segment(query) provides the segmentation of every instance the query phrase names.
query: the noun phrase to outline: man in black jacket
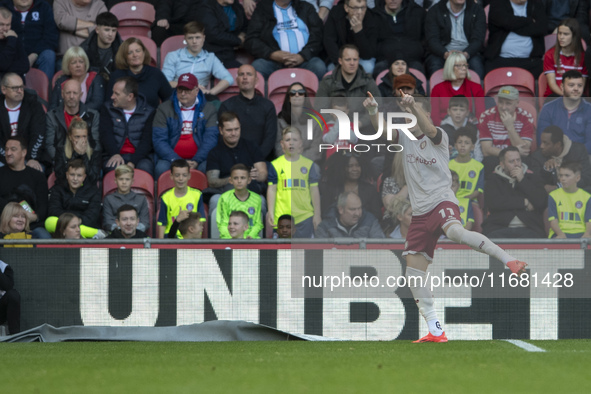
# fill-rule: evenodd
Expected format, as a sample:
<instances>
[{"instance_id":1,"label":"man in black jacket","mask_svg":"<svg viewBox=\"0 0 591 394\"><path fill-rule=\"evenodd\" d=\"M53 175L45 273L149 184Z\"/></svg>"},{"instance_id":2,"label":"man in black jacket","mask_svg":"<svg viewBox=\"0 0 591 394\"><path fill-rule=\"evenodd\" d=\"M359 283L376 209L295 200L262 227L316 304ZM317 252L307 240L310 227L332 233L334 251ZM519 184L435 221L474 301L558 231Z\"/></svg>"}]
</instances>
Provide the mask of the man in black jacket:
<instances>
[{"instance_id":1,"label":"man in black jacket","mask_svg":"<svg viewBox=\"0 0 591 394\"><path fill-rule=\"evenodd\" d=\"M24 84L22 78L14 73L8 73L2 78L1 85L2 96L0 94L0 102L5 104L0 106L0 162L6 164L4 157L4 146L9 136L18 136L27 142L27 150L26 165L42 172L45 170L42 165L49 165L48 160L42 160L44 152L46 130L45 119L45 111L38 101L36 95L24 91Z\"/></svg>"},{"instance_id":2,"label":"man in black jacket","mask_svg":"<svg viewBox=\"0 0 591 394\"><path fill-rule=\"evenodd\" d=\"M49 81L51 81L55 72L56 52L58 50L59 32L55 22L52 8L46 1L40 0L3 0L2 5L11 10L13 15L12 22L12 29L24 44L24 49L31 67L35 67L44 72L47 76Z\"/></svg>"},{"instance_id":3,"label":"man in black jacket","mask_svg":"<svg viewBox=\"0 0 591 394\"><path fill-rule=\"evenodd\" d=\"M25 158L27 154L26 146L23 138L16 137L8 137L5 146L5 157L6 165L0 168L0 213L8 203L26 201L33 211L27 213L33 238L50 238L50 235L45 231L44 223L47 216L48 202L48 198L47 181L43 173L25 165Z\"/></svg>"},{"instance_id":4,"label":"man in black jacket","mask_svg":"<svg viewBox=\"0 0 591 394\"><path fill-rule=\"evenodd\" d=\"M375 66L378 35L378 19L370 8L368 9L366 0L345 0L344 4L340 3L333 7L330 12L324 27L324 38L323 36L324 47L328 55L329 68L334 68L338 63L340 48L346 44L353 44L359 48L360 64L366 72L371 75Z\"/></svg>"},{"instance_id":5,"label":"man in black jacket","mask_svg":"<svg viewBox=\"0 0 591 394\"><path fill-rule=\"evenodd\" d=\"M30 67L29 61L25 51L23 41L19 39L16 33L11 28L12 19L13 19L11 11L4 7L0 7L0 57L2 60L0 63L0 76L2 76L6 73L13 72L22 77L27 73Z\"/></svg>"},{"instance_id":6,"label":"man in black jacket","mask_svg":"<svg viewBox=\"0 0 591 394\"><path fill-rule=\"evenodd\" d=\"M302 0L261 0L257 6L249 25L245 47L256 59L251 65L267 79L271 73L282 68L303 68L312 71L320 80L326 72L326 67L324 63L318 56L322 48L322 36L323 24L312 5ZM299 29L298 21L304 22L307 29ZM282 17L280 22L275 16L276 12Z\"/></svg>"},{"instance_id":7,"label":"man in black jacket","mask_svg":"<svg viewBox=\"0 0 591 394\"><path fill-rule=\"evenodd\" d=\"M90 66L92 71L96 71L102 76L105 81L109 81L111 72L115 70L115 57L122 42L121 38L117 31L119 24L117 17L113 14L109 12L105 12L98 15L96 19L96 29L92 31L87 39L81 44L81 48L85 51L89 59Z\"/></svg>"},{"instance_id":8,"label":"man in black jacket","mask_svg":"<svg viewBox=\"0 0 591 394\"><path fill-rule=\"evenodd\" d=\"M495 172L487 182L484 197L489 214L482 226L484 234L490 238L537 238L546 236L542 216L542 212L546 209L548 202L548 196L541 183L522 161L519 151L515 146L509 146L501 151L499 155L500 165L496 167Z\"/></svg>"},{"instance_id":9,"label":"man in black jacket","mask_svg":"<svg viewBox=\"0 0 591 394\"><path fill-rule=\"evenodd\" d=\"M81 219L81 235L85 238L104 238L107 234L102 230L100 230L101 194L96 185L90 182L85 183L86 175L86 167L84 162L80 159L75 159L68 162L66 176L67 184L57 183L51 190L48 211L48 218L45 223L47 231L51 233L55 232L58 217L64 213L69 212L74 214Z\"/></svg>"},{"instance_id":10,"label":"man in black jacket","mask_svg":"<svg viewBox=\"0 0 591 394\"><path fill-rule=\"evenodd\" d=\"M117 214L116 223L118 227L106 238L111 239L138 239L147 238L148 236L145 232L136 229L139 222L138 213L135 207L129 204L125 204L117 209Z\"/></svg>"},{"instance_id":11,"label":"man in black jacket","mask_svg":"<svg viewBox=\"0 0 591 394\"><path fill-rule=\"evenodd\" d=\"M387 63L387 58L388 54L396 52L404 52L406 57L408 67L416 69L424 73L423 60L424 50L422 42L424 29L423 29L425 14L424 10L412 0L376 0L374 11L379 15L379 22L378 55L376 66L374 70L374 76L391 66Z\"/></svg>"},{"instance_id":12,"label":"man in black jacket","mask_svg":"<svg viewBox=\"0 0 591 394\"><path fill-rule=\"evenodd\" d=\"M536 80L543 70L543 56L545 52L544 41L547 26L545 9L542 0L493 0L490 4L488 27L489 31L489 41L484 53L486 59L485 74L496 68L507 67L518 67L528 70Z\"/></svg>"},{"instance_id":13,"label":"man in black jacket","mask_svg":"<svg viewBox=\"0 0 591 394\"><path fill-rule=\"evenodd\" d=\"M234 49L243 46L246 38L247 24L248 23L243 6L236 0L205 0L197 19L200 22L205 26L205 33L206 39L204 48L217 56L226 68L238 68L242 64L236 60ZM230 23L230 15L233 19L233 24Z\"/></svg>"},{"instance_id":14,"label":"man in black jacket","mask_svg":"<svg viewBox=\"0 0 591 394\"><path fill-rule=\"evenodd\" d=\"M82 94L80 83L73 79L69 79L64 84L62 88L62 93L63 103L56 108L49 110L46 116L46 150L52 160L55 160L56 149L64 146L67 136L67 130L73 118L77 116L86 121L89 132L88 139L91 148L95 151L101 151L101 146L99 136L99 115L97 111L87 108L85 104L79 100Z\"/></svg>"},{"instance_id":15,"label":"man in black jacket","mask_svg":"<svg viewBox=\"0 0 591 394\"><path fill-rule=\"evenodd\" d=\"M277 117L274 105L271 101L255 93L255 87L258 80L256 72L252 65L247 64L240 67L237 73L236 82L240 90L239 94L224 101L220 107L218 113L233 112L237 114L241 123L241 134L243 138L252 142L258 146L264 158L271 159L276 141L277 131Z\"/></svg>"},{"instance_id":16,"label":"man in black jacket","mask_svg":"<svg viewBox=\"0 0 591 394\"><path fill-rule=\"evenodd\" d=\"M155 18L156 22L152 28L152 38L159 48L168 37L178 35L183 35L183 27L188 23L197 19L197 15L200 13L202 2L193 0L161 0L156 4L155 11L156 11Z\"/></svg>"},{"instance_id":17,"label":"man in black jacket","mask_svg":"<svg viewBox=\"0 0 591 394\"><path fill-rule=\"evenodd\" d=\"M7 323L8 325L8 334L12 335L20 332L20 320L21 300L20 295L16 289L14 289L14 272L11 266L0 260L0 324Z\"/></svg>"},{"instance_id":18,"label":"man in black jacket","mask_svg":"<svg viewBox=\"0 0 591 394\"><path fill-rule=\"evenodd\" d=\"M435 5L428 11L425 21L425 36L430 53L426 60L427 74L431 75L436 71L443 68L445 60L451 52L462 52L468 60L469 68L474 71L483 79L484 75L484 62L480 52L483 47L486 30L486 18L483 8L471 0L451 0L447 1L441 1Z\"/></svg>"},{"instance_id":19,"label":"man in black jacket","mask_svg":"<svg viewBox=\"0 0 591 394\"><path fill-rule=\"evenodd\" d=\"M540 175L544 183L546 191L549 193L557 188L559 183L558 176L558 170L562 163L571 162L578 162L581 166L581 178L577 185L581 189L591 192L591 163L589 162L587 149L583 144L571 141L564 133L560 127L552 125L545 128L541 134L541 139L540 148L528 157L532 168L535 174Z\"/></svg>"},{"instance_id":20,"label":"man in black jacket","mask_svg":"<svg viewBox=\"0 0 591 394\"><path fill-rule=\"evenodd\" d=\"M118 79L113 86L112 102L107 104L101 108L100 117L100 135L103 152L103 173L116 169L119 165L127 164L135 168L143 170L153 175L153 161L151 156L152 148L152 122L155 110L147 104L145 98L138 94L138 84L135 78L127 76Z\"/></svg>"}]
</instances>

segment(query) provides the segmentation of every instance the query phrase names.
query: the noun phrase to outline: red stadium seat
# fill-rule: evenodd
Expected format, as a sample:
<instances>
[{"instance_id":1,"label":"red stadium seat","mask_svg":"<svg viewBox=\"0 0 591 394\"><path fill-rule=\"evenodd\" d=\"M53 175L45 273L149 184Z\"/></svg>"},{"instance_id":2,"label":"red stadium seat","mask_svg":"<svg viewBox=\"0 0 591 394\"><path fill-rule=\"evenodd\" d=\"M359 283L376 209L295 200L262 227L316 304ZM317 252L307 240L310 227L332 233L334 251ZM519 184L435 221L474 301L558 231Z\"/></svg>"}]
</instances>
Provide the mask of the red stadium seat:
<instances>
[{"instance_id":1,"label":"red stadium seat","mask_svg":"<svg viewBox=\"0 0 591 394\"><path fill-rule=\"evenodd\" d=\"M59 77L61 77L63 75L63 71L62 70L58 70L54 75L51 82L51 91L54 88L55 84Z\"/></svg>"},{"instance_id":2,"label":"red stadium seat","mask_svg":"<svg viewBox=\"0 0 591 394\"><path fill-rule=\"evenodd\" d=\"M134 180L132 186L132 191L145 196L148 203L150 222L150 227L147 232L149 236L154 236L154 212L155 208L154 185L154 181L151 175L143 170L135 169L134 172ZM110 171L103 177L103 190L102 194L103 200L106 195L114 193L117 189L117 185L115 179L115 171Z\"/></svg>"},{"instance_id":3,"label":"red stadium seat","mask_svg":"<svg viewBox=\"0 0 591 394\"><path fill-rule=\"evenodd\" d=\"M44 100L48 103L49 101L49 81L46 74L42 71L34 68L30 68L30 70L26 73L25 77L26 81L26 87L35 90L40 98Z\"/></svg>"},{"instance_id":4,"label":"red stadium seat","mask_svg":"<svg viewBox=\"0 0 591 394\"><path fill-rule=\"evenodd\" d=\"M507 85L514 86L519 91L520 97L536 97L535 90L535 80L531 73L527 70L515 67L503 67L491 71L484 77L484 86L485 96L491 97L496 95L501 87Z\"/></svg>"},{"instance_id":5,"label":"red stadium seat","mask_svg":"<svg viewBox=\"0 0 591 394\"><path fill-rule=\"evenodd\" d=\"M224 101L231 97L235 96L239 94L240 90L237 85L236 77L237 77L238 68L230 68L228 70L232 76L234 80L233 84L231 85L225 90L217 95L220 101ZM265 81L263 75L257 71L257 82L255 88L256 93L264 97L265 95ZM218 84L219 80L217 77L214 81L214 84Z\"/></svg>"},{"instance_id":6,"label":"red stadium seat","mask_svg":"<svg viewBox=\"0 0 591 394\"><path fill-rule=\"evenodd\" d=\"M548 85L547 82L547 78L545 74L543 73L542 72L538 78L538 108L542 108L544 104L545 100L544 94L546 90Z\"/></svg>"},{"instance_id":7,"label":"red stadium seat","mask_svg":"<svg viewBox=\"0 0 591 394\"><path fill-rule=\"evenodd\" d=\"M55 185L56 181L56 176L55 172L52 172L49 176L47 181L48 183L48 190L49 190Z\"/></svg>"},{"instance_id":8,"label":"red stadium seat","mask_svg":"<svg viewBox=\"0 0 591 394\"><path fill-rule=\"evenodd\" d=\"M168 190L174 187L174 181L171 179L169 170L161 175L158 179L157 188L157 196L158 200L157 204L156 219L158 218L160 210L160 199L163 193ZM196 189L203 190L208 187L207 178L205 174L195 169L191 169L191 177L188 183L188 186ZM203 238L207 238L207 225L203 225ZM208 215L208 210L206 205L205 210L206 220Z\"/></svg>"},{"instance_id":9,"label":"red stadium seat","mask_svg":"<svg viewBox=\"0 0 591 394\"><path fill-rule=\"evenodd\" d=\"M183 35L177 35L168 38L163 42L160 48L160 69L162 69L167 54L176 50L184 48L186 46L186 42Z\"/></svg>"},{"instance_id":10,"label":"red stadium seat","mask_svg":"<svg viewBox=\"0 0 591 394\"><path fill-rule=\"evenodd\" d=\"M439 69L441 70L438 70L434 73L433 74L429 80L429 96L430 96L433 88L438 84L444 81L443 78L443 69ZM470 71L470 81L480 84L482 83L478 74L472 70L468 70Z\"/></svg>"},{"instance_id":11,"label":"red stadium seat","mask_svg":"<svg viewBox=\"0 0 591 394\"><path fill-rule=\"evenodd\" d=\"M314 73L306 69L294 68L286 68L275 71L268 77L268 99L274 103L277 113L281 110L286 92L289 87L292 83L299 82L306 88L309 97L315 97L316 92L318 89L318 79Z\"/></svg>"},{"instance_id":12,"label":"red stadium seat","mask_svg":"<svg viewBox=\"0 0 591 394\"><path fill-rule=\"evenodd\" d=\"M114 5L109 12L113 13L118 19L119 23L118 31L121 36L140 36L149 37L151 27L155 19L155 10L153 5L145 2L140 2L132 1L130 2L125 2Z\"/></svg>"},{"instance_id":13,"label":"red stadium seat","mask_svg":"<svg viewBox=\"0 0 591 394\"><path fill-rule=\"evenodd\" d=\"M154 41L150 38L146 36L136 35L121 35L123 41L129 38L134 37L140 40L144 45L150 54L151 58L151 66L156 67L158 66L157 61L157 55L158 53L157 46Z\"/></svg>"},{"instance_id":14,"label":"red stadium seat","mask_svg":"<svg viewBox=\"0 0 591 394\"><path fill-rule=\"evenodd\" d=\"M409 67L408 72L414 75L416 79L417 79L422 82L425 92L428 92L428 88L426 76L420 71L416 69L412 68L410 68Z\"/></svg>"}]
</instances>

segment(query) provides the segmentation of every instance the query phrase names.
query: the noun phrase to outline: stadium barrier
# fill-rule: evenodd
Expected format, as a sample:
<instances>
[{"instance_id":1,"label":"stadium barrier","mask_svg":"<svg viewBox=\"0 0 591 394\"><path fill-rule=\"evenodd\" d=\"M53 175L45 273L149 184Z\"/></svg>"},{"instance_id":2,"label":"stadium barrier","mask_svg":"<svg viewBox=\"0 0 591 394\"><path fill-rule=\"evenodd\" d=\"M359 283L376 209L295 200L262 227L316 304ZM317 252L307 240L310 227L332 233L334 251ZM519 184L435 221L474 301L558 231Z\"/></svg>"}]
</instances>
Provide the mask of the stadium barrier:
<instances>
[{"instance_id":1,"label":"stadium barrier","mask_svg":"<svg viewBox=\"0 0 591 394\"><path fill-rule=\"evenodd\" d=\"M320 240L302 244L280 242L234 243L221 242L183 243L148 239L114 244L106 241L88 242L38 241L35 248L0 248L0 259L14 267L16 286L22 297L22 328L27 329L46 323L56 326L176 326L215 320L244 320L262 324L288 332L310 334L349 340L376 340L415 339L427 329L407 288L388 288L386 296L367 291L364 297L353 290L335 296L327 287L299 289L302 274L325 276L346 273L356 278L368 272L370 277L386 270L387 274L401 277L405 269L402 244L373 240L341 240L333 245ZM512 286L502 263L460 245L440 243L430 270L431 275L461 276L465 273L488 280L484 287L471 283L448 289L436 286L436 307L450 339L467 340L513 338L539 339L591 338L590 323L591 256L586 240L550 242L515 243L508 240L501 245L517 257L530 263L529 275L540 273L536 286ZM542 286L544 273L550 273L550 280ZM565 281L567 274L572 274L572 284ZM506 282L501 288L501 275Z\"/></svg>"}]
</instances>

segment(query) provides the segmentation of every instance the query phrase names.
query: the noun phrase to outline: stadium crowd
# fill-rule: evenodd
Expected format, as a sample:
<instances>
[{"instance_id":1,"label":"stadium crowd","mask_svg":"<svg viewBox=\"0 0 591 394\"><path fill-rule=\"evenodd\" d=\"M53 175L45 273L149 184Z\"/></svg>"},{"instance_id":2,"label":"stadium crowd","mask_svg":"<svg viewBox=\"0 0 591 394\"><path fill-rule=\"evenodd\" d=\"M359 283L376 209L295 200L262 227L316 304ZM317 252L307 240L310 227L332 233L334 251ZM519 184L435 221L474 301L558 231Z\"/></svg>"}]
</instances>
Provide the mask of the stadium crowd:
<instances>
[{"instance_id":1,"label":"stadium crowd","mask_svg":"<svg viewBox=\"0 0 591 394\"><path fill-rule=\"evenodd\" d=\"M464 226L493 238L591 237L591 105L583 97L588 90L586 62L591 54L588 0L340 0L158 0L134 3L94 0L5 0L0 3L0 100L0 236L6 239L54 238L221 238L225 239L370 237L404 239L412 215L402 165L404 153L356 151L357 135L341 140L338 117L325 114L326 122L307 127L311 108L358 113L362 132L374 134L360 104L368 92L385 103L387 111L400 111L395 98L412 93L449 137L450 166ZM128 22L147 18L143 29Z\"/></svg>"}]
</instances>

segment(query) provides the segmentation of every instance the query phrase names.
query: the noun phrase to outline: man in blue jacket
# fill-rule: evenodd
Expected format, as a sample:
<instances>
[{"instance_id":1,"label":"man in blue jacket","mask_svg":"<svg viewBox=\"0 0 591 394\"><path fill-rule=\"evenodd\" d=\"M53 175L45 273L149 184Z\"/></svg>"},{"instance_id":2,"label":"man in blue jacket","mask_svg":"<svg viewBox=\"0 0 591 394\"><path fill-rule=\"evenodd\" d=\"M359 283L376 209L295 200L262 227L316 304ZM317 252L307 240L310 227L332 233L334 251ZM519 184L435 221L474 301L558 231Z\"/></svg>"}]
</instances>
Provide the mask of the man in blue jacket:
<instances>
[{"instance_id":1,"label":"man in blue jacket","mask_svg":"<svg viewBox=\"0 0 591 394\"><path fill-rule=\"evenodd\" d=\"M584 144L589 154L591 154L591 104L582 99L585 85L585 79L579 71L575 70L569 70L563 74L563 81L561 87L564 96L544 105L540 112L537 127L537 135L538 147L541 142L541 133L549 126L554 125L560 127L568 138L574 142Z\"/></svg>"},{"instance_id":2,"label":"man in blue jacket","mask_svg":"<svg viewBox=\"0 0 591 394\"><path fill-rule=\"evenodd\" d=\"M59 32L55 22L52 8L50 4L43 0L5 0L0 4L9 9L13 15L11 24L11 28L23 43L31 67L37 68L45 73L51 82L55 70L56 52L58 48L59 36Z\"/></svg>"},{"instance_id":3,"label":"man in blue jacket","mask_svg":"<svg viewBox=\"0 0 591 394\"><path fill-rule=\"evenodd\" d=\"M127 164L135 168L143 170L153 175L152 146L152 124L154 109L148 105L144 96L138 93L138 83L135 78L127 76L118 79L113 86L112 102L104 105L101 110L100 117L100 137L103 148L103 172L105 173L115 169L122 164Z\"/></svg>"},{"instance_id":4,"label":"man in blue jacket","mask_svg":"<svg viewBox=\"0 0 591 394\"><path fill-rule=\"evenodd\" d=\"M204 172L206 168L206 159L209 152L218 142L218 134L216 118L216 109L212 104L207 102L204 95L199 89L197 78L193 74L187 73L179 77L177 87L171 98L159 106L156 112L153 123L153 134L152 138L157 160L155 170L156 178L170 169L170 165L174 160L181 159L187 160L191 169L197 169Z\"/></svg>"}]
</instances>

